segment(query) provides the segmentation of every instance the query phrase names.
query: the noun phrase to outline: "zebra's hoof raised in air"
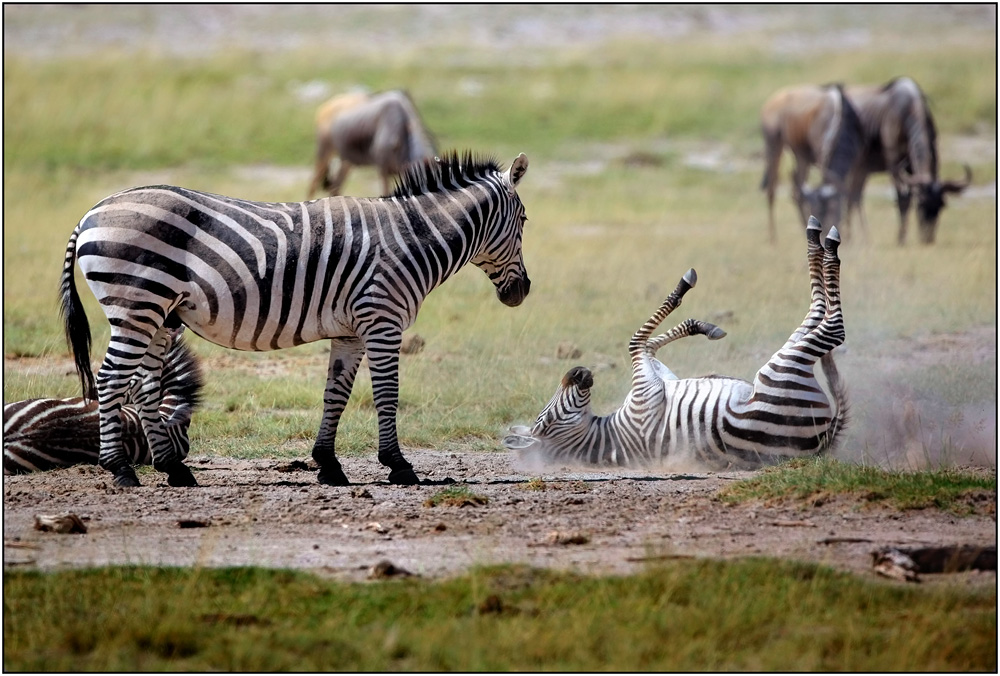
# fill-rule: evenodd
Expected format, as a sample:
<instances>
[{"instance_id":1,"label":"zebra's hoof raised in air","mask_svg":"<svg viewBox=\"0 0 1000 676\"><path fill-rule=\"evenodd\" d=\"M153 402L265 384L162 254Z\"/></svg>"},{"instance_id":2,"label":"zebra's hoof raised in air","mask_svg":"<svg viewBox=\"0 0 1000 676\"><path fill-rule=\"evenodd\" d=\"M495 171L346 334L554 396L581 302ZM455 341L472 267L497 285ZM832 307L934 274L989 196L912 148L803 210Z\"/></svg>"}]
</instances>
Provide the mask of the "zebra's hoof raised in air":
<instances>
[{"instance_id":1,"label":"zebra's hoof raised in air","mask_svg":"<svg viewBox=\"0 0 1000 676\"><path fill-rule=\"evenodd\" d=\"M396 485L416 485L420 483L412 467L404 467L392 471L389 475L389 483Z\"/></svg>"},{"instance_id":2,"label":"zebra's hoof raised in air","mask_svg":"<svg viewBox=\"0 0 1000 676\"><path fill-rule=\"evenodd\" d=\"M351 484L339 464L332 466L321 466L318 475L318 483L325 485L347 485Z\"/></svg>"}]
</instances>

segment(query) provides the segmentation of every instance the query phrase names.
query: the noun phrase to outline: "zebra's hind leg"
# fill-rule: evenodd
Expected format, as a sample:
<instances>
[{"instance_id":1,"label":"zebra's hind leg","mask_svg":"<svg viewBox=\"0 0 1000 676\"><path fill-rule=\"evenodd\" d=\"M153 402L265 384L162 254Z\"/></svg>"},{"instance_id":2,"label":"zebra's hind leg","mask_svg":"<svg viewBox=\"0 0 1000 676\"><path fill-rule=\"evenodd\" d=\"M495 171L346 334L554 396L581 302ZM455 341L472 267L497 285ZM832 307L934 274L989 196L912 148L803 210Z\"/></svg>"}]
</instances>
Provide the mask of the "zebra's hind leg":
<instances>
[{"instance_id":1,"label":"zebra's hind leg","mask_svg":"<svg viewBox=\"0 0 1000 676\"><path fill-rule=\"evenodd\" d=\"M675 288L663 302L656 312L635 332L629 343L629 351L634 370L647 352L647 344L653 332L673 310L681 304L683 296L697 284L697 275L693 267L685 273Z\"/></svg>"},{"instance_id":2,"label":"zebra's hind leg","mask_svg":"<svg viewBox=\"0 0 1000 676\"><path fill-rule=\"evenodd\" d=\"M646 344L646 351L651 356L655 356L656 352L667 344L684 337L696 335L704 335L710 340L719 340L727 335L725 331L716 325L699 320L688 319L666 332L648 340Z\"/></svg>"},{"instance_id":3,"label":"zebra's hind leg","mask_svg":"<svg viewBox=\"0 0 1000 676\"><path fill-rule=\"evenodd\" d=\"M824 255L825 251L821 243L821 237L822 227L820 221L811 215L807 223L806 233L808 269L809 269L811 298L810 307L803 321L791 335L785 343L782 349L786 349L797 342L805 335L818 326L826 314L827 298L826 287L824 277Z\"/></svg>"},{"instance_id":4,"label":"zebra's hind leg","mask_svg":"<svg viewBox=\"0 0 1000 676\"><path fill-rule=\"evenodd\" d=\"M169 435L160 412L162 394L161 379L165 357L183 329L182 325L179 329L160 328L154 336L153 340L139 368L139 391L135 398L142 426L152 457L154 469L168 474L168 485L178 487L197 486L197 482L190 470L183 462L188 453L187 436ZM178 447L175 442L175 437L184 446Z\"/></svg>"},{"instance_id":5,"label":"zebra's hind leg","mask_svg":"<svg viewBox=\"0 0 1000 676\"><path fill-rule=\"evenodd\" d=\"M331 343L331 350L326 388L324 392L324 409L322 421L312 452L312 456L319 466L318 479L319 483L329 485L346 485L350 483L343 471L335 452L335 441L340 418L348 401L356 374L364 354L364 349L360 341L353 339L333 339Z\"/></svg>"},{"instance_id":6,"label":"zebra's hind leg","mask_svg":"<svg viewBox=\"0 0 1000 676\"><path fill-rule=\"evenodd\" d=\"M115 360L112 349L116 342L113 334L111 346L98 373L96 380L99 403L100 433L100 448L98 464L113 474L115 485L123 487L135 487L141 485L125 451L122 438L123 424L122 409L131 378L138 369L139 363L119 362Z\"/></svg>"}]
</instances>

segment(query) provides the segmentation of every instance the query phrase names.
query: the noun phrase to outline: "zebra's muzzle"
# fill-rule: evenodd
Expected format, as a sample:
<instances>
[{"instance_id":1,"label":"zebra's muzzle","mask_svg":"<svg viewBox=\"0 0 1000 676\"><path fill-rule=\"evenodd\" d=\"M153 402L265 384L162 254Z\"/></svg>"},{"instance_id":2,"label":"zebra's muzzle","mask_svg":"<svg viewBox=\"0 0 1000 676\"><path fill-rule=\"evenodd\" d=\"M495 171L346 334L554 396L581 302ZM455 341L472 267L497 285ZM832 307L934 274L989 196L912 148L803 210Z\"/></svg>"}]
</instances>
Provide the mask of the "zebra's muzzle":
<instances>
[{"instance_id":1,"label":"zebra's muzzle","mask_svg":"<svg viewBox=\"0 0 1000 676\"><path fill-rule=\"evenodd\" d=\"M520 305L528 294L530 289L530 279L526 276L522 278L515 278L503 286L497 288L497 298L505 305L511 307L515 307Z\"/></svg>"}]
</instances>

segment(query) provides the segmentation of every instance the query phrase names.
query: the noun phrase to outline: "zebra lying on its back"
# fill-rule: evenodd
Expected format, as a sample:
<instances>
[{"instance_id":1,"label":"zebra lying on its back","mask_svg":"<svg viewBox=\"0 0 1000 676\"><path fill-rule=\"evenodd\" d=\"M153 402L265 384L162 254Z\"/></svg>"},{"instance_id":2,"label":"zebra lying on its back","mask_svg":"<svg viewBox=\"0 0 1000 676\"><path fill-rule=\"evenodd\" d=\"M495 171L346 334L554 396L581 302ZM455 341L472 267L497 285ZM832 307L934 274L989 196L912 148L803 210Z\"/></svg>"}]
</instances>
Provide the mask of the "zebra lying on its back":
<instances>
[{"instance_id":1,"label":"zebra lying on its back","mask_svg":"<svg viewBox=\"0 0 1000 676\"><path fill-rule=\"evenodd\" d=\"M77 397L65 399L30 399L4 405L3 420L4 474L19 474L65 467L81 463L97 464L100 446L98 402ZM202 385L202 375L197 358L181 340L171 337L172 345L167 350L159 383L162 399L158 413L169 436L185 458L189 447L187 434L192 414L199 404ZM122 438L125 452L130 464L152 464L152 458L136 405L139 390L157 386L151 380L141 381L135 376L130 382L122 412Z\"/></svg>"},{"instance_id":2,"label":"zebra lying on its back","mask_svg":"<svg viewBox=\"0 0 1000 676\"><path fill-rule=\"evenodd\" d=\"M845 340L839 288L838 232L832 227L823 247L820 243L820 222L810 217L807 228L808 256L812 297L809 313L782 348L759 370L752 384L740 379L719 376L679 379L655 357L656 350L674 340L691 335L705 335L712 340L722 338L726 333L712 324L691 319L652 339L653 330L681 303L682 296L697 283L694 269L689 270L654 315L634 335L629 344L634 384L623 405L608 417L594 416L590 408L590 392L594 381L589 369L574 367L564 377L554 397L542 411L533 427L513 427L503 444L511 449L539 451L545 459L628 466L660 460L689 459L714 468L752 469L794 457L814 455L830 449L846 423L846 396L830 352ZM832 406L814 374L816 361L822 362L836 405Z\"/></svg>"}]
</instances>

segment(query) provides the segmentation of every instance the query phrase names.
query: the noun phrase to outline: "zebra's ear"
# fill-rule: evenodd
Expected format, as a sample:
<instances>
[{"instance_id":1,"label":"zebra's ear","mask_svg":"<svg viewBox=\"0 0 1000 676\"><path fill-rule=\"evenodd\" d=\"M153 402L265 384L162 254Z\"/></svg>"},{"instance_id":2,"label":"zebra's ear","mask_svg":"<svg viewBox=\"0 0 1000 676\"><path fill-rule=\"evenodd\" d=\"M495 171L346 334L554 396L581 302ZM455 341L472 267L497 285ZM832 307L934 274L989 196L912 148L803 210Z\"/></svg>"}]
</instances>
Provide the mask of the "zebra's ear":
<instances>
[{"instance_id":1,"label":"zebra's ear","mask_svg":"<svg viewBox=\"0 0 1000 676\"><path fill-rule=\"evenodd\" d=\"M516 426L509 429L510 433L503 438L502 443L508 450L519 450L527 448L535 443L535 439L531 437L529 428L522 426Z\"/></svg>"},{"instance_id":2,"label":"zebra's ear","mask_svg":"<svg viewBox=\"0 0 1000 676\"><path fill-rule=\"evenodd\" d=\"M528 160L525 154L522 153L513 161L511 166L505 175L508 182L512 187L516 188L518 184L526 172L528 167Z\"/></svg>"}]
</instances>

